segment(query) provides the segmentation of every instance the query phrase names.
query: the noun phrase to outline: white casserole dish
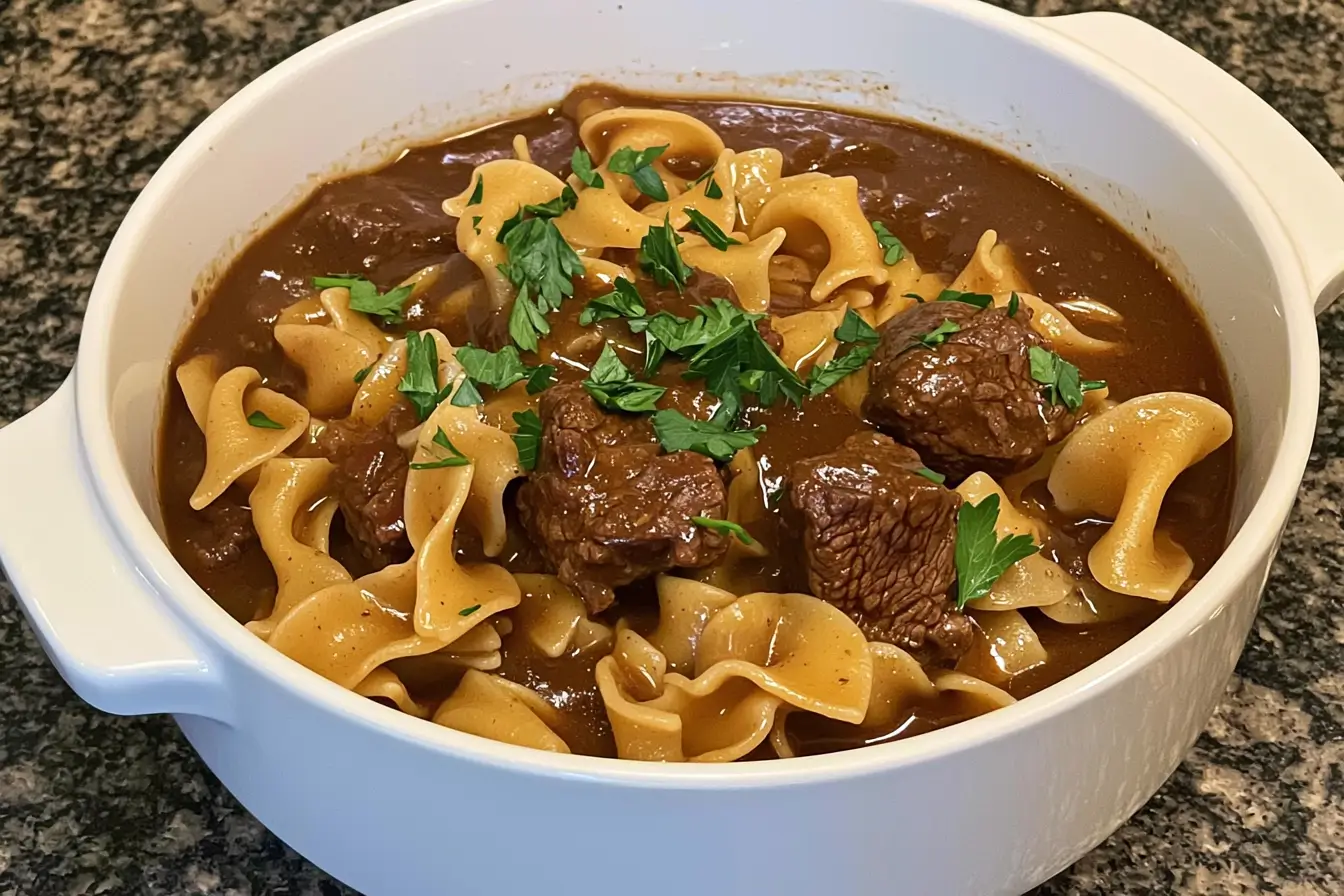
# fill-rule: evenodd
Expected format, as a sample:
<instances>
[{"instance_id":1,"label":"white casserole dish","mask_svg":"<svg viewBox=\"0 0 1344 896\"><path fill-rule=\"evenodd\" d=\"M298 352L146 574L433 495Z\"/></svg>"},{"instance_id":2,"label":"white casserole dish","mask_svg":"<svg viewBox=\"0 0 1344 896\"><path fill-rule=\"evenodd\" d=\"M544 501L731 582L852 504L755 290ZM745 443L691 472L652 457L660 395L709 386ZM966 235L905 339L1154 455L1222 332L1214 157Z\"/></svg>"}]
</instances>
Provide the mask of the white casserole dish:
<instances>
[{"instance_id":1,"label":"white casserole dish","mask_svg":"<svg viewBox=\"0 0 1344 896\"><path fill-rule=\"evenodd\" d=\"M832 0L788 10L766 0L556 3L551 0L420 0L365 22L302 52L232 98L181 144L142 193L111 245L90 298L76 372L48 403L0 434L0 557L47 652L73 689L111 713L173 713L196 750L242 803L296 850L369 896L431 893L668 894L1017 894L1064 868L1124 822L1172 772L1209 717L1239 654L1308 455L1316 416L1318 361L1314 317L1344 286L1344 184L1286 121L1212 64L1136 20L1103 13L1034 21L956 0ZM1205 579L1148 630L1086 670L1012 707L910 740L828 756L727 766L670 766L541 753L473 737L392 712L326 681L271 649L227 616L177 565L159 537L152 457L167 363L202 272L226 259L268 215L284 209L324 175L385 159L389 148L538 106L591 78L636 88L819 101L900 115L972 135L1045 169L1093 200L1166 260L1203 307L1229 368L1236 403L1239 477L1232 544Z\"/></svg>"}]
</instances>

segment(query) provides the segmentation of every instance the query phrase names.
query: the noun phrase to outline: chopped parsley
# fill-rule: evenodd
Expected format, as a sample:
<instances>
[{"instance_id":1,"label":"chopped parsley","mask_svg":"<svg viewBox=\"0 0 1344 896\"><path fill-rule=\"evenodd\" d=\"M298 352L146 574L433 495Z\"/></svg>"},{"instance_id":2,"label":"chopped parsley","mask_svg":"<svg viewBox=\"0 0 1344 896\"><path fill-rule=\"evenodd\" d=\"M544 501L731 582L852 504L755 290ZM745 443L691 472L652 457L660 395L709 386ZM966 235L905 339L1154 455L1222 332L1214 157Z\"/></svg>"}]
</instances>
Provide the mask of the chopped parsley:
<instances>
[{"instance_id":1,"label":"chopped parsley","mask_svg":"<svg viewBox=\"0 0 1344 896\"><path fill-rule=\"evenodd\" d=\"M754 538L740 525L731 521L698 516L694 516L690 519L695 525L721 534L734 536L742 543L748 545L754 544Z\"/></svg>"},{"instance_id":2,"label":"chopped parsley","mask_svg":"<svg viewBox=\"0 0 1344 896\"><path fill-rule=\"evenodd\" d=\"M1009 301L1007 305L1007 316L1011 318L1016 317L1020 304L1020 297L1015 291L1011 293Z\"/></svg>"},{"instance_id":3,"label":"chopped parsley","mask_svg":"<svg viewBox=\"0 0 1344 896\"><path fill-rule=\"evenodd\" d=\"M925 304L925 299L920 295L916 293L911 292L903 294L903 297L912 299L921 304Z\"/></svg>"},{"instance_id":4,"label":"chopped parsley","mask_svg":"<svg viewBox=\"0 0 1344 896\"><path fill-rule=\"evenodd\" d=\"M478 205L482 203L483 197L483 175L478 174L476 183L473 191L467 203L468 206Z\"/></svg>"},{"instance_id":5,"label":"chopped parsley","mask_svg":"<svg viewBox=\"0 0 1344 896\"><path fill-rule=\"evenodd\" d=\"M960 325L952 321L946 319L933 330L921 335L915 336L911 347L917 344L929 348L935 348L944 343L949 336L960 331Z\"/></svg>"},{"instance_id":6,"label":"chopped parsley","mask_svg":"<svg viewBox=\"0 0 1344 896\"><path fill-rule=\"evenodd\" d=\"M693 187L702 183L706 183L705 190L706 197L712 199L721 199L723 194L721 189L714 178L715 172L715 167L710 167L687 185L688 192Z\"/></svg>"},{"instance_id":7,"label":"chopped parsley","mask_svg":"<svg viewBox=\"0 0 1344 896\"><path fill-rule=\"evenodd\" d=\"M947 289L940 293L936 301L941 302L960 302L971 305L984 310L994 301L991 295Z\"/></svg>"},{"instance_id":8,"label":"chopped parsley","mask_svg":"<svg viewBox=\"0 0 1344 896\"><path fill-rule=\"evenodd\" d=\"M652 163L669 148L669 143L661 146L650 147L637 151L630 147L623 147L615 151L606 162L607 167L611 172L630 176L637 189L643 194L656 201L667 201L669 197L665 184Z\"/></svg>"},{"instance_id":9,"label":"chopped parsley","mask_svg":"<svg viewBox=\"0 0 1344 896\"><path fill-rule=\"evenodd\" d=\"M480 233L480 223L482 220L482 216L472 216L472 223L473 229L478 236Z\"/></svg>"},{"instance_id":10,"label":"chopped parsley","mask_svg":"<svg viewBox=\"0 0 1344 896\"><path fill-rule=\"evenodd\" d=\"M371 366L363 368L355 373L353 379L356 384L362 384L372 369Z\"/></svg>"},{"instance_id":11,"label":"chopped parsley","mask_svg":"<svg viewBox=\"0 0 1344 896\"><path fill-rule=\"evenodd\" d=\"M411 470L427 470L465 466L472 462L452 444L444 430L440 426L431 440L433 445L446 451L447 455L436 460L409 464Z\"/></svg>"},{"instance_id":12,"label":"chopped parsley","mask_svg":"<svg viewBox=\"0 0 1344 896\"><path fill-rule=\"evenodd\" d=\"M662 226L651 226L641 242L638 254L639 263L653 278L660 287L674 286L682 293L694 270L684 263L677 247L683 240L671 226L667 215Z\"/></svg>"},{"instance_id":13,"label":"chopped parsley","mask_svg":"<svg viewBox=\"0 0 1344 896\"><path fill-rule=\"evenodd\" d=\"M647 314L647 310L635 285L622 276L614 280L612 292L592 299L585 307L579 317L579 323L584 326L588 326L598 321L617 318L640 318Z\"/></svg>"},{"instance_id":14,"label":"chopped parsley","mask_svg":"<svg viewBox=\"0 0 1344 896\"><path fill-rule=\"evenodd\" d=\"M457 390L453 395L450 402L454 407L473 407L483 404L484 399L475 383L468 377L463 377Z\"/></svg>"},{"instance_id":15,"label":"chopped parsley","mask_svg":"<svg viewBox=\"0 0 1344 896\"><path fill-rule=\"evenodd\" d=\"M814 366L807 381L808 393L813 396L819 395L845 378L863 368L875 351L881 336L851 307L846 312L841 324L833 333L839 343L853 345L846 353L828 362Z\"/></svg>"},{"instance_id":16,"label":"chopped parsley","mask_svg":"<svg viewBox=\"0 0 1344 896\"><path fill-rule=\"evenodd\" d=\"M543 364L531 367L525 382L525 390L528 395L535 395L547 389L555 380L556 369L554 365Z\"/></svg>"},{"instance_id":17,"label":"chopped parsley","mask_svg":"<svg viewBox=\"0 0 1344 896\"><path fill-rule=\"evenodd\" d=\"M638 381L624 365L610 344L606 344L588 376L582 383L583 387L599 405L608 409L635 413L653 411L657 402L666 391L666 387Z\"/></svg>"},{"instance_id":18,"label":"chopped parsley","mask_svg":"<svg viewBox=\"0 0 1344 896\"><path fill-rule=\"evenodd\" d=\"M922 466L917 469L914 472L936 484L942 485L946 480L946 476L931 469L925 466Z\"/></svg>"},{"instance_id":19,"label":"chopped parsley","mask_svg":"<svg viewBox=\"0 0 1344 896\"><path fill-rule=\"evenodd\" d=\"M472 615L482 608L480 604L476 604L464 608L458 611L458 615L462 617L467 617Z\"/></svg>"},{"instance_id":20,"label":"chopped parsley","mask_svg":"<svg viewBox=\"0 0 1344 896\"><path fill-rule=\"evenodd\" d=\"M247 415L246 421L251 426L257 428L276 430L284 430L286 426L269 418L264 412L257 410Z\"/></svg>"},{"instance_id":21,"label":"chopped parsley","mask_svg":"<svg viewBox=\"0 0 1344 896\"><path fill-rule=\"evenodd\" d=\"M998 579L1010 566L1040 550L1030 535L1020 534L998 539L996 525L1001 501L997 494L991 494L976 505L965 503L958 510L955 555L958 590L956 604L958 610L964 609L968 603L988 593Z\"/></svg>"},{"instance_id":22,"label":"chopped parsley","mask_svg":"<svg viewBox=\"0 0 1344 896\"><path fill-rule=\"evenodd\" d=\"M1078 368L1054 352L1037 346L1030 346L1029 359L1032 378L1044 386L1045 395L1052 404L1064 404L1071 412L1081 409L1084 392L1105 388L1105 381L1081 380Z\"/></svg>"},{"instance_id":23,"label":"chopped parsley","mask_svg":"<svg viewBox=\"0 0 1344 896\"><path fill-rule=\"evenodd\" d=\"M525 470L531 471L536 467L542 432L542 426L539 416L531 409L513 413L512 417L517 427L517 431L511 435L516 447L520 466Z\"/></svg>"},{"instance_id":24,"label":"chopped parsley","mask_svg":"<svg viewBox=\"0 0 1344 896\"><path fill-rule=\"evenodd\" d=\"M381 294L373 283L363 277L334 275L330 276L312 278L312 283L315 288L323 289L341 287L348 289L350 297L349 305L352 310L376 316L382 319L384 323L401 323L404 303L412 292L412 285L400 286Z\"/></svg>"},{"instance_id":25,"label":"chopped parsley","mask_svg":"<svg viewBox=\"0 0 1344 896\"><path fill-rule=\"evenodd\" d=\"M582 148L576 145L571 158L571 166L574 173L585 186L596 188L604 188L603 178L594 168L591 156Z\"/></svg>"},{"instance_id":26,"label":"chopped parsley","mask_svg":"<svg viewBox=\"0 0 1344 896\"><path fill-rule=\"evenodd\" d=\"M415 409L419 420L425 421L437 406L448 394L452 387L451 382L440 389L438 385L438 360L437 345L432 335L426 332L410 331L405 336L407 348L406 371L398 387Z\"/></svg>"},{"instance_id":27,"label":"chopped parsley","mask_svg":"<svg viewBox=\"0 0 1344 896\"><path fill-rule=\"evenodd\" d=\"M540 336L551 332L545 314L559 309L563 298L573 295L573 278L584 274L581 259L556 228L553 218L572 207L576 199L573 189L566 187L562 195L544 204L524 206L501 226L497 239L507 248L509 260L498 267L518 290L509 321L509 332L516 344L524 350L536 351Z\"/></svg>"},{"instance_id":28,"label":"chopped parsley","mask_svg":"<svg viewBox=\"0 0 1344 896\"><path fill-rule=\"evenodd\" d=\"M535 394L547 388L554 377L556 367L547 364L532 366L524 364L516 347L509 345L495 353L467 344L458 349L455 356L465 371L466 377L451 401L456 406L478 405L483 401L478 386L483 384L497 390L501 390L526 379L528 394Z\"/></svg>"},{"instance_id":29,"label":"chopped parsley","mask_svg":"<svg viewBox=\"0 0 1344 896\"><path fill-rule=\"evenodd\" d=\"M905 257L906 250L903 244L882 222L874 221L871 226L875 233L880 247L884 252L883 260L884 264L889 266L897 263Z\"/></svg>"},{"instance_id":30,"label":"chopped parsley","mask_svg":"<svg viewBox=\"0 0 1344 896\"><path fill-rule=\"evenodd\" d=\"M729 246L741 244L738 240L728 235L709 218L697 209L688 206L683 209L690 219L690 226L701 234L709 245L721 251L726 251Z\"/></svg>"},{"instance_id":31,"label":"chopped parsley","mask_svg":"<svg viewBox=\"0 0 1344 896\"><path fill-rule=\"evenodd\" d=\"M728 462L738 450L754 446L765 429L764 425L742 430L734 429L724 423L713 420L703 421L690 418L674 409L657 410L652 416L652 423L658 439L664 450L669 453L684 450L690 450L707 456L719 462Z\"/></svg>"}]
</instances>

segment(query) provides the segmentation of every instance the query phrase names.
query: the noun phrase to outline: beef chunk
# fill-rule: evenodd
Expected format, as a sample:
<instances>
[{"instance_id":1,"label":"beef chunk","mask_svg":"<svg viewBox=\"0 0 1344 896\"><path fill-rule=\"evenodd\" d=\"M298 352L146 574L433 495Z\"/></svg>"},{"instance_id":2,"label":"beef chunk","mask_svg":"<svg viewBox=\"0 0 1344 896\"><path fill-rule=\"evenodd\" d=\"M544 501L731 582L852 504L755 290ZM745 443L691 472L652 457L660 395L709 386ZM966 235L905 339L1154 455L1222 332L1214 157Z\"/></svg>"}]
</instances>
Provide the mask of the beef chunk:
<instances>
[{"instance_id":1,"label":"beef chunk","mask_svg":"<svg viewBox=\"0 0 1344 896\"><path fill-rule=\"evenodd\" d=\"M198 514L210 527L209 536L203 539L189 538L185 541L193 553L197 569L214 571L238 562L242 557L246 548L259 537L253 526L250 509L233 502L225 495L213 502Z\"/></svg>"},{"instance_id":2,"label":"beef chunk","mask_svg":"<svg viewBox=\"0 0 1344 896\"><path fill-rule=\"evenodd\" d=\"M955 579L956 514L962 499L954 492L915 472L922 464L916 452L879 433L862 433L851 436L834 452L793 464L790 477L792 504L805 518L804 544L811 587L816 596L837 606L855 620L870 639L887 641L926 658L960 656L972 643L970 621L953 607L947 593Z\"/></svg>"},{"instance_id":3,"label":"beef chunk","mask_svg":"<svg viewBox=\"0 0 1344 896\"><path fill-rule=\"evenodd\" d=\"M553 386L542 395L540 411L543 433L537 469L519 491L518 505L523 525L562 580L583 597L590 612L599 612L614 602L613 588L674 567L691 568L707 566L722 557L727 548L727 537L691 523L691 516L723 518L726 511L726 485L711 459L688 450L662 455L648 419L603 412L578 383Z\"/></svg>"},{"instance_id":4,"label":"beef chunk","mask_svg":"<svg viewBox=\"0 0 1344 896\"><path fill-rule=\"evenodd\" d=\"M336 421L327 427L318 439L315 448L335 465L334 484L346 529L366 559L378 568L402 558L409 553L405 540L404 509L404 493L409 466L406 451L397 444L397 433L413 424L394 412L376 426L368 427Z\"/></svg>"},{"instance_id":5,"label":"beef chunk","mask_svg":"<svg viewBox=\"0 0 1344 896\"><path fill-rule=\"evenodd\" d=\"M958 480L978 470L997 476L1022 469L1039 459L1046 448L1069 433L1076 419L1064 406L1050 403L1030 373L1029 348L1044 343L1028 325L1031 310L1023 305L1011 319L1001 308L980 309L962 302L935 302L919 305L892 319L883 328L871 371L871 388L862 408L871 422L922 453L932 467ZM917 338L938 328L946 319L961 328L932 349L918 343Z\"/></svg>"}]
</instances>

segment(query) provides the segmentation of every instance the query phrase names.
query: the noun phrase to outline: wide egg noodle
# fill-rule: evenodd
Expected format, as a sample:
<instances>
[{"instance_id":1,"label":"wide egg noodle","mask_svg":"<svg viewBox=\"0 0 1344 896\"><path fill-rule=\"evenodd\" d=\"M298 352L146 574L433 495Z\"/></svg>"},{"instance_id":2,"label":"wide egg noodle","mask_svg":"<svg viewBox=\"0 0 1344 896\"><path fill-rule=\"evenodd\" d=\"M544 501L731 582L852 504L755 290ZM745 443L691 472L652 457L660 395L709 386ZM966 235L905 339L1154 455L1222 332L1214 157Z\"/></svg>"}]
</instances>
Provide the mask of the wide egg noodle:
<instances>
[{"instance_id":1,"label":"wide egg noodle","mask_svg":"<svg viewBox=\"0 0 1344 896\"><path fill-rule=\"evenodd\" d=\"M368 368L378 359L378 352L357 338L334 327L317 325L277 324L273 331L274 338L290 361L303 370L305 379L304 405L313 413L324 418L347 412L359 388L357 378L360 371Z\"/></svg>"},{"instance_id":2,"label":"wide egg noodle","mask_svg":"<svg viewBox=\"0 0 1344 896\"><path fill-rule=\"evenodd\" d=\"M805 373L807 369L819 363L823 363L835 354L837 343L833 333L845 318L846 307L809 310L786 316L774 316L770 325L782 338L782 346L779 355L784 364L796 372Z\"/></svg>"},{"instance_id":3,"label":"wide egg noodle","mask_svg":"<svg viewBox=\"0 0 1344 896\"><path fill-rule=\"evenodd\" d=\"M1022 559L1005 570L986 595L969 602L969 609L985 611L1008 611L1051 604L1067 599L1077 585L1074 578L1056 563L1038 553ZM966 502L977 506L991 495L999 496L999 510L995 525L996 535L1000 539L1016 535L1029 535L1037 545L1042 543L1041 524L1023 513L991 477L982 472L968 477L955 490Z\"/></svg>"},{"instance_id":4,"label":"wide egg noodle","mask_svg":"<svg viewBox=\"0 0 1344 896\"><path fill-rule=\"evenodd\" d=\"M651 227L662 227L665 221L661 218L655 218L635 209L625 197L609 183L602 188L586 187L578 191L576 206L554 219L556 227L567 242L577 249L597 251L609 248L624 249L637 249ZM617 177L603 168L598 168L597 173L605 179Z\"/></svg>"},{"instance_id":5,"label":"wide egg noodle","mask_svg":"<svg viewBox=\"0 0 1344 896\"><path fill-rule=\"evenodd\" d=\"M591 114L579 126L579 139L597 161L605 165L615 151L627 147L638 151L657 146L668 146L662 155L652 165L672 193L682 181L667 168L666 161L671 159L700 161L707 164L717 161L725 150L724 142L711 127L690 115L670 110L618 107ZM638 194L628 176L611 174L612 181L629 201ZM732 188L731 181L723 186Z\"/></svg>"},{"instance_id":6,"label":"wide egg noodle","mask_svg":"<svg viewBox=\"0 0 1344 896\"><path fill-rule=\"evenodd\" d=\"M748 194L759 195L758 188L781 179L784 161L782 151L772 147L763 147L736 153L733 160L733 181L738 218L744 228L749 227L761 204L753 204L749 211L743 204L743 197Z\"/></svg>"},{"instance_id":7,"label":"wide egg noodle","mask_svg":"<svg viewBox=\"0 0 1344 896\"><path fill-rule=\"evenodd\" d=\"M443 201L443 212L458 219L455 235L458 248L478 267L488 287L494 309L508 308L516 294L513 284L498 266L508 261L508 250L496 239L501 227L525 205L545 203L560 196L566 186L558 177L533 163L516 159L495 159L475 168L463 193ZM469 204L479 182L481 186L481 201L475 204Z\"/></svg>"},{"instance_id":8,"label":"wide egg noodle","mask_svg":"<svg viewBox=\"0 0 1344 896\"><path fill-rule=\"evenodd\" d=\"M191 509L200 510L207 506L244 474L279 454L308 431L310 415L305 407L280 393L260 386L261 375L252 367L236 367L220 376L212 387L206 409L205 444L205 466L200 480L190 499ZM247 419L254 414L261 414L280 427L274 428L251 425Z\"/></svg>"},{"instance_id":9,"label":"wide egg noodle","mask_svg":"<svg viewBox=\"0 0 1344 896\"><path fill-rule=\"evenodd\" d=\"M704 628L715 614L735 601L737 597L734 593L705 583L674 576L661 575L655 580L659 607L657 627L646 637L666 656L669 670L685 675L694 675L696 647Z\"/></svg>"},{"instance_id":10,"label":"wide egg noodle","mask_svg":"<svg viewBox=\"0 0 1344 896\"><path fill-rule=\"evenodd\" d=\"M1059 510L1072 514L1099 514L1114 521L1088 553L1088 567L1096 581L1109 591L1166 602L1174 598L1191 573L1193 563L1185 550L1157 528L1162 502L1175 477L1229 440L1233 427L1231 416L1214 402L1197 395L1167 391L1131 399L1099 415L1073 433L1058 456L1047 483Z\"/></svg>"},{"instance_id":11,"label":"wide egg noodle","mask_svg":"<svg viewBox=\"0 0 1344 896\"><path fill-rule=\"evenodd\" d=\"M511 615L521 635L546 657L553 659L572 654L607 648L612 643L613 631L602 623L589 619L583 601L554 575L520 574L513 575L522 594L520 603Z\"/></svg>"},{"instance_id":12,"label":"wide egg noodle","mask_svg":"<svg viewBox=\"0 0 1344 896\"><path fill-rule=\"evenodd\" d=\"M485 471L499 460L479 453L479 459L465 465L415 469L416 465L431 464L443 459L447 450L432 441L439 429L452 433L472 432L482 436L476 447L486 444L485 434L473 431L465 419L470 415L476 427L493 430L509 442L508 437L477 419L475 408L458 408L444 401L422 427L406 485L405 520L407 534L415 553L419 594L414 609L414 628L422 636L450 644L488 616L517 606L522 595L512 576L503 567L490 563L461 563L456 559L453 541L455 527L467 501L478 464ZM458 449L466 453L471 443L464 438Z\"/></svg>"},{"instance_id":13,"label":"wide egg noodle","mask_svg":"<svg viewBox=\"0 0 1344 896\"><path fill-rule=\"evenodd\" d=\"M474 670L468 670L450 697L442 703L433 716L435 724L505 743L558 753L569 753L570 749L555 729L560 726L560 713L535 691L498 676Z\"/></svg>"},{"instance_id":14,"label":"wide egg noodle","mask_svg":"<svg viewBox=\"0 0 1344 896\"><path fill-rule=\"evenodd\" d=\"M788 251L805 252L818 246L825 247L827 260L810 291L812 301L821 302L841 287L855 280L862 280L875 287L886 283L889 276L877 238L860 205L857 180L853 176L837 177L821 176L800 181L795 178L787 178L772 185L776 189L753 219L749 232L753 239L776 227L784 227L787 233L783 248Z\"/></svg>"},{"instance_id":15,"label":"wide egg noodle","mask_svg":"<svg viewBox=\"0 0 1344 896\"><path fill-rule=\"evenodd\" d=\"M969 651L958 660L956 669L989 683L1001 684L1020 674L1048 662L1047 653L1031 625L1022 614L1015 610L973 611L968 612L976 624L976 637Z\"/></svg>"},{"instance_id":16,"label":"wide egg noodle","mask_svg":"<svg viewBox=\"0 0 1344 896\"><path fill-rule=\"evenodd\" d=\"M356 693L364 697L386 701L399 710L417 718L425 719L429 717L429 709L413 699L402 681L395 673L384 667L374 670L353 688Z\"/></svg>"},{"instance_id":17,"label":"wide egg noodle","mask_svg":"<svg viewBox=\"0 0 1344 896\"><path fill-rule=\"evenodd\" d=\"M675 229L684 229L691 218L684 209L691 208L701 213L726 233L734 231L737 213L733 176L734 151L725 149L719 154L712 177L693 184L684 192L670 196L668 201L651 203L642 210L644 214L655 219L662 220L666 217ZM718 188L718 199L710 196L711 183Z\"/></svg>"},{"instance_id":18,"label":"wide egg noodle","mask_svg":"<svg viewBox=\"0 0 1344 896\"><path fill-rule=\"evenodd\" d=\"M274 628L274 620L282 617L300 601L327 586L349 582L353 579L346 569L327 552L328 534L336 503L329 494L334 468L330 461L320 458L274 458L261 465L259 479L250 496L253 526L276 575L278 586L273 608L266 618L248 623L248 628L265 640Z\"/></svg>"},{"instance_id":19,"label":"wide egg noodle","mask_svg":"<svg viewBox=\"0 0 1344 896\"><path fill-rule=\"evenodd\" d=\"M732 234L740 242L721 250L703 242L693 245L689 243L682 248L683 260L692 267L723 279L729 283L742 309L752 313L761 313L768 310L771 297L770 267L772 259L786 238L786 231L782 228L773 228L750 240L745 234Z\"/></svg>"}]
</instances>

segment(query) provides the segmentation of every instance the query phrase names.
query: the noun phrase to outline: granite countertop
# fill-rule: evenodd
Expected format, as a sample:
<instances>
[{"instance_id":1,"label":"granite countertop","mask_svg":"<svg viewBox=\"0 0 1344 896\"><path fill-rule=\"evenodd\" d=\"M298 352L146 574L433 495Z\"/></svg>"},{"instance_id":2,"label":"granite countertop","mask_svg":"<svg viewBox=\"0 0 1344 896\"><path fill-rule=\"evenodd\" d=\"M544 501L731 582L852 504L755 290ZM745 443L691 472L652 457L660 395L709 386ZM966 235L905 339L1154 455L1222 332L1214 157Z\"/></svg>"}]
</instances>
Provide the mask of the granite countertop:
<instances>
[{"instance_id":1,"label":"granite countertop","mask_svg":"<svg viewBox=\"0 0 1344 896\"><path fill-rule=\"evenodd\" d=\"M298 48L393 4L384 0L12 0L0 5L0 386L0 426L34 407L57 387L73 363L82 309L98 263L131 200L178 141L229 95ZM1316 444L1257 622L1224 702L1187 761L1147 806L1097 850L1038 890L1037 894L1336 894L1344 892L1344 616L1337 583L1344 568L1344 456L1344 306L1322 317L1323 384ZM0 578L0 896L63 894L334 894L351 893L284 846L234 801L193 754L169 718L120 718L103 715L77 700L49 665ZM1344 8L1343 0L1008 0L1018 12L1058 13L1105 7L1139 15L1208 56L1264 96L1344 172Z\"/></svg>"}]
</instances>

